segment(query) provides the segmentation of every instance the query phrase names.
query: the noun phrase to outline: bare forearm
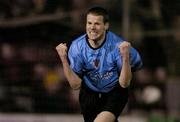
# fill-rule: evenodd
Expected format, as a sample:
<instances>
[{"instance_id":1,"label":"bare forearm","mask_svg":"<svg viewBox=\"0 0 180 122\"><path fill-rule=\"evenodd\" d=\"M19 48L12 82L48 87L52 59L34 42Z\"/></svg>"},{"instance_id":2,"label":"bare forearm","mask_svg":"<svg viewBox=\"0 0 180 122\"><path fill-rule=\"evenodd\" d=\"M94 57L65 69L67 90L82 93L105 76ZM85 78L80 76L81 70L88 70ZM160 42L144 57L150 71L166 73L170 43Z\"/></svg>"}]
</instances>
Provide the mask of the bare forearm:
<instances>
[{"instance_id":1,"label":"bare forearm","mask_svg":"<svg viewBox=\"0 0 180 122\"><path fill-rule=\"evenodd\" d=\"M56 49L60 58L62 63L65 76L67 79L70 85L73 89L79 89L81 85L81 79L77 76L79 75L76 75L70 67L70 66L67 59L67 47L65 43L60 43L57 47L56 45Z\"/></svg>"},{"instance_id":2,"label":"bare forearm","mask_svg":"<svg viewBox=\"0 0 180 122\"><path fill-rule=\"evenodd\" d=\"M119 80L119 84L120 82L121 87L125 88L129 86L131 81L132 77L131 67L129 63L129 58L125 59L123 59L123 63L120 75Z\"/></svg>"},{"instance_id":3,"label":"bare forearm","mask_svg":"<svg viewBox=\"0 0 180 122\"><path fill-rule=\"evenodd\" d=\"M81 85L81 80L78 76L78 75L74 73L70 67L70 66L67 60L66 60L62 62L63 66L63 68L65 76L67 79L72 89L79 89Z\"/></svg>"}]
</instances>

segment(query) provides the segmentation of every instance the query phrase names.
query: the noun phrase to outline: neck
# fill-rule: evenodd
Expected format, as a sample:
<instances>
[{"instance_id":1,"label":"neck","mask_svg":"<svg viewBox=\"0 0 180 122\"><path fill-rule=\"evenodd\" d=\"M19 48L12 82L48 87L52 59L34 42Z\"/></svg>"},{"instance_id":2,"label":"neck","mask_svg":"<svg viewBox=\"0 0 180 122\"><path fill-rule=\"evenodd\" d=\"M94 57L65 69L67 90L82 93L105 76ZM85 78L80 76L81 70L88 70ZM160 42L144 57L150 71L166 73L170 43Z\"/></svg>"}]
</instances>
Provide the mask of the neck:
<instances>
[{"instance_id":1,"label":"neck","mask_svg":"<svg viewBox=\"0 0 180 122\"><path fill-rule=\"evenodd\" d=\"M103 42L103 40L97 40L99 41L95 40L88 40L90 44L93 48L96 48L100 46Z\"/></svg>"}]
</instances>

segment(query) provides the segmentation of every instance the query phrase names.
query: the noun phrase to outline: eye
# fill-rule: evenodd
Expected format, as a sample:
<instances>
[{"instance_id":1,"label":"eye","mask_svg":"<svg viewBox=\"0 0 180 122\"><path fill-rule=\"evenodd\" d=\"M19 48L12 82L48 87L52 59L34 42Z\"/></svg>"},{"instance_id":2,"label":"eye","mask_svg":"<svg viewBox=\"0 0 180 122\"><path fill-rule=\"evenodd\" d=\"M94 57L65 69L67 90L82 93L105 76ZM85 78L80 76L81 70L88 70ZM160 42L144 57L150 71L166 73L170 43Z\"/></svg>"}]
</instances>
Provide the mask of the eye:
<instances>
[{"instance_id":1,"label":"eye","mask_svg":"<svg viewBox=\"0 0 180 122\"><path fill-rule=\"evenodd\" d=\"M94 24L99 25L99 23L97 22Z\"/></svg>"},{"instance_id":2,"label":"eye","mask_svg":"<svg viewBox=\"0 0 180 122\"><path fill-rule=\"evenodd\" d=\"M89 25L93 24L91 22L87 22L88 26Z\"/></svg>"}]
</instances>

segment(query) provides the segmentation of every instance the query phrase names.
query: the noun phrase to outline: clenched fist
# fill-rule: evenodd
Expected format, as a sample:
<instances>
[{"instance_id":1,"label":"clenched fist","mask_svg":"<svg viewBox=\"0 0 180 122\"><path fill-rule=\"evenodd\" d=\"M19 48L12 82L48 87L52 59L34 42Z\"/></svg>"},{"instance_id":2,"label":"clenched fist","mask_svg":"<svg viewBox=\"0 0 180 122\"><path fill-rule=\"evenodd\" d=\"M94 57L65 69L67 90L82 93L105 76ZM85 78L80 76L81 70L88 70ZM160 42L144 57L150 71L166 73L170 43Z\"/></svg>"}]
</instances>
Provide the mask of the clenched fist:
<instances>
[{"instance_id":1,"label":"clenched fist","mask_svg":"<svg viewBox=\"0 0 180 122\"><path fill-rule=\"evenodd\" d=\"M65 43L60 43L57 47L56 45L56 49L58 53L58 54L61 59L62 63L64 60L67 60L67 47Z\"/></svg>"},{"instance_id":2,"label":"clenched fist","mask_svg":"<svg viewBox=\"0 0 180 122\"><path fill-rule=\"evenodd\" d=\"M123 58L128 59L129 59L129 55L130 51L129 52L131 44L128 42L125 41L123 42L119 45L119 49L121 54Z\"/></svg>"}]
</instances>

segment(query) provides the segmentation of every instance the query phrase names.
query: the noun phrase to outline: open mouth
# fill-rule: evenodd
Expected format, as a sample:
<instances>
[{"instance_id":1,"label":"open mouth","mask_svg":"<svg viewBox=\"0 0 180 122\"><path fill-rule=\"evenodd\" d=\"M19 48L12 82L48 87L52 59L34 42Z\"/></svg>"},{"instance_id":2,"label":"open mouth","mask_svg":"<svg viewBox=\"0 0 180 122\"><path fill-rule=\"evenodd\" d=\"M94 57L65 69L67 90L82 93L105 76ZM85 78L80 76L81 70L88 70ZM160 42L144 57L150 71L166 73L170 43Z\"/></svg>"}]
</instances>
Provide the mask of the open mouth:
<instances>
[{"instance_id":1,"label":"open mouth","mask_svg":"<svg viewBox=\"0 0 180 122\"><path fill-rule=\"evenodd\" d=\"M97 36L97 32L92 31L88 33L91 35L92 36Z\"/></svg>"}]
</instances>

